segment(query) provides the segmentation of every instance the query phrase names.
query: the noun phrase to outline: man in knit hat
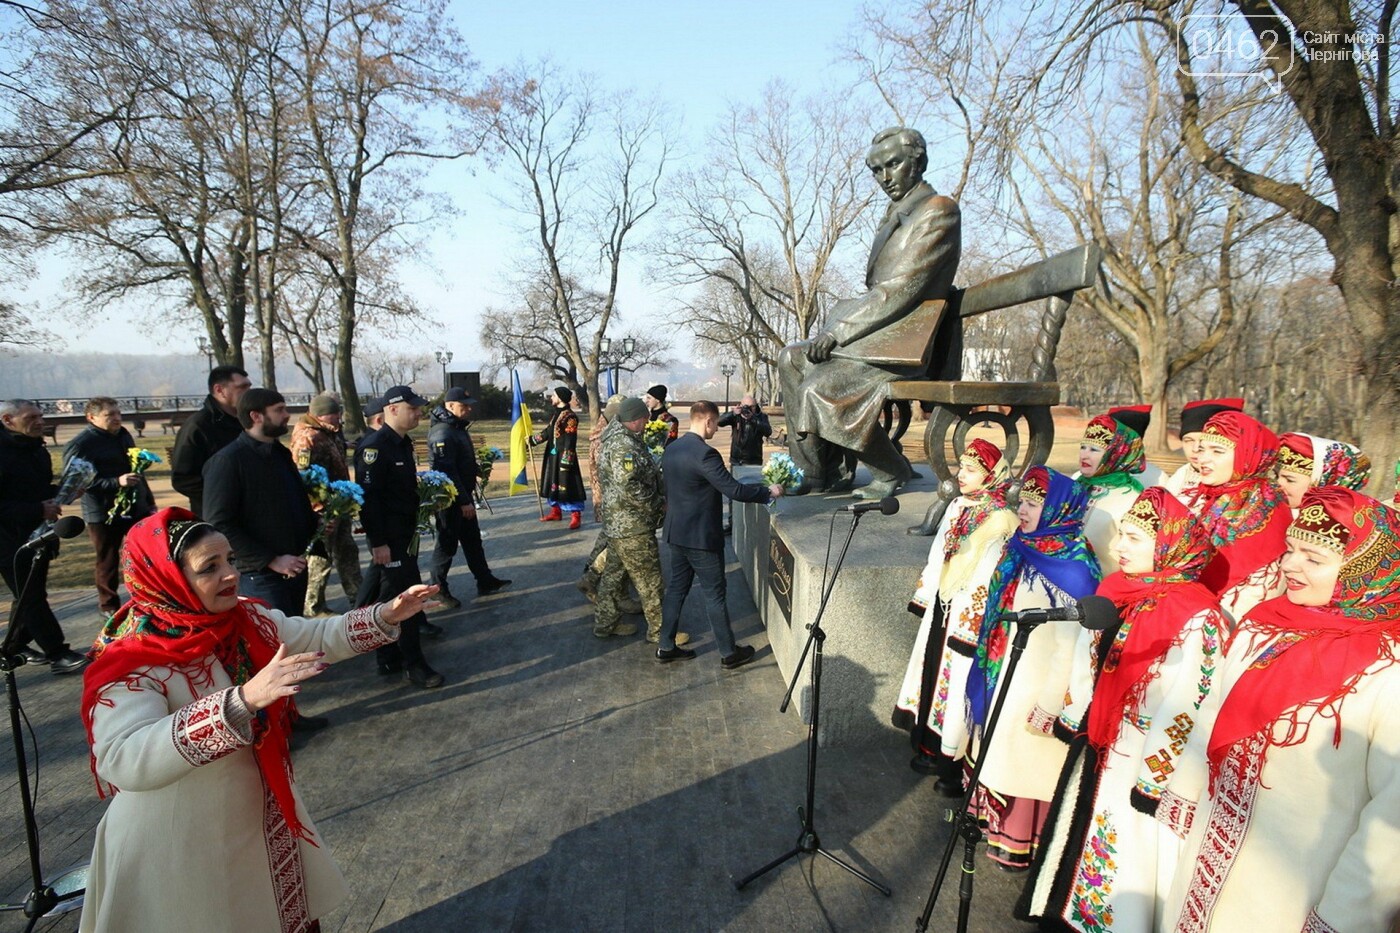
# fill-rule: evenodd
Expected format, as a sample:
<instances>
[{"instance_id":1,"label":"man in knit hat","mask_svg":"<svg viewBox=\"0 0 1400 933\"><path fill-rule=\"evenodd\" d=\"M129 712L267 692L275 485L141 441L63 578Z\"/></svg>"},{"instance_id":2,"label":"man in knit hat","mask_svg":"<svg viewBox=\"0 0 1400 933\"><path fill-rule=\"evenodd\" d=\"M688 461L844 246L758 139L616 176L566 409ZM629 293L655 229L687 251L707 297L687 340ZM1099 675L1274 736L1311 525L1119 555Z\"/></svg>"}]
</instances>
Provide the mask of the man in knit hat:
<instances>
[{"instance_id":1,"label":"man in knit hat","mask_svg":"<svg viewBox=\"0 0 1400 933\"><path fill-rule=\"evenodd\" d=\"M342 407L338 396L328 391L313 397L308 412L294 426L290 448L298 469L305 470L314 465L322 466L331 482L349 479L347 447L342 431ZM323 539L327 556L311 555L308 559L308 580L304 611L307 616L330 615L331 611L324 601L331 566L337 570L341 587L350 606L354 606L356 595L361 583L361 571L358 548L353 538L351 521L339 521L331 528Z\"/></svg>"},{"instance_id":2,"label":"man in knit hat","mask_svg":"<svg viewBox=\"0 0 1400 933\"><path fill-rule=\"evenodd\" d=\"M667 446L679 437L679 423L677 418L669 412L667 404L667 387L663 385L655 385L650 388L642 399L650 413L649 420L655 421L659 420L665 422L668 426L668 433L663 445Z\"/></svg>"}]
</instances>

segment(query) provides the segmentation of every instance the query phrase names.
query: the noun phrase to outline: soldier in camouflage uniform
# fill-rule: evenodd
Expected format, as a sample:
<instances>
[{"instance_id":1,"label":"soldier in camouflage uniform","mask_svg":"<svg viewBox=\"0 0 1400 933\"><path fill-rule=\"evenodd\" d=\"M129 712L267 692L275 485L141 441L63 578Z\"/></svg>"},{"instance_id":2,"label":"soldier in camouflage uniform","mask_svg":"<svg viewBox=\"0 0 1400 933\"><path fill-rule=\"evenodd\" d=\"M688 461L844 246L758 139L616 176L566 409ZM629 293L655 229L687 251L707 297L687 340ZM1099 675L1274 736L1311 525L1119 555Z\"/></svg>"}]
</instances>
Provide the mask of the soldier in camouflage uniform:
<instances>
[{"instance_id":1,"label":"soldier in camouflage uniform","mask_svg":"<svg viewBox=\"0 0 1400 933\"><path fill-rule=\"evenodd\" d=\"M661 606L663 586L656 532L664 513L661 474L640 436L649 414L640 399L628 398L619 405L617 418L604 429L599 455L599 473L603 494L603 531L607 538L607 559L597 593L594 634L601 638L634 634L637 626L620 622L619 600L625 592L625 576L630 576L639 591L649 632L659 634L662 621Z\"/></svg>"}]
</instances>

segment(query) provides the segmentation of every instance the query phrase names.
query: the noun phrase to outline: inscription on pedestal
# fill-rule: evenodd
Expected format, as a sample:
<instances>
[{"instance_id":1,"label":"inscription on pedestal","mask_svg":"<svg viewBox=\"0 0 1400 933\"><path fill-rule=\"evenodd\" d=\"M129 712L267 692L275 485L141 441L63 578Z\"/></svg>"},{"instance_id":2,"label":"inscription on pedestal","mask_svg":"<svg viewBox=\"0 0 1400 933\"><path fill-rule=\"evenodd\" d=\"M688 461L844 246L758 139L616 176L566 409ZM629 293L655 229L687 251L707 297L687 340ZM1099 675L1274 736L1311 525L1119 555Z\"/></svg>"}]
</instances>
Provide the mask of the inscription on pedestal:
<instances>
[{"instance_id":1,"label":"inscription on pedestal","mask_svg":"<svg viewBox=\"0 0 1400 933\"><path fill-rule=\"evenodd\" d=\"M776 530L770 535L769 552L769 588L782 612L788 627L791 628L792 592L794 573L794 559L792 553Z\"/></svg>"}]
</instances>

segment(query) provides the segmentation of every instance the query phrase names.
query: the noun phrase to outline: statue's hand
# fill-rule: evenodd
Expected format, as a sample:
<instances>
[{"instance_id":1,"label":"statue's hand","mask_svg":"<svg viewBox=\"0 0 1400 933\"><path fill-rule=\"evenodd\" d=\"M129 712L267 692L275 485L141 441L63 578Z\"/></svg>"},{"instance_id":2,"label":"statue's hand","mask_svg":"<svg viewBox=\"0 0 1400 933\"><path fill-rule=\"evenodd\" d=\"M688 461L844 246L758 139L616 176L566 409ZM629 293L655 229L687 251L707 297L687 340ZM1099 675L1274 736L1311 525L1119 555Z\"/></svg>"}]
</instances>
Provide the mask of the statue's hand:
<instances>
[{"instance_id":1,"label":"statue's hand","mask_svg":"<svg viewBox=\"0 0 1400 933\"><path fill-rule=\"evenodd\" d=\"M822 333L812 341L807 350L806 355L811 363L820 363L829 360L834 349L838 345L835 337L829 333Z\"/></svg>"}]
</instances>

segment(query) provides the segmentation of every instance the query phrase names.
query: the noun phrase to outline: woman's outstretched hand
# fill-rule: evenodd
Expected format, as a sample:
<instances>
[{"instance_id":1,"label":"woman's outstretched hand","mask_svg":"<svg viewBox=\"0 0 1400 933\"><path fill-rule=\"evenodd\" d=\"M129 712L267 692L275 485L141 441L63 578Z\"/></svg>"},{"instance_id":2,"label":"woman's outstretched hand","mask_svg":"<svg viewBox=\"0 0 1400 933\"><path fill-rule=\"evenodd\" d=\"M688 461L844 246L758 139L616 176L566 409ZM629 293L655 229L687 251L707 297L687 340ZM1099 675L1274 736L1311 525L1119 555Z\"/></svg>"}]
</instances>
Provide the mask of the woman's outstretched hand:
<instances>
[{"instance_id":1,"label":"woman's outstretched hand","mask_svg":"<svg viewBox=\"0 0 1400 933\"><path fill-rule=\"evenodd\" d=\"M242 686L243 699L249 708L255 712L267 708L278 700L299 692L301 682L320 674L330 666L324 660L324 652L312 652L286 655L286 644L279 644L276 654L268 664Z\"/></svg>"},{"instance_id":2,"label":"woman's outstretched hand","mask_svg":"<svg viewBox=\"0 0 1400 933\"><path fill-rule=\"evenodd\" d=\"M438 585L415 585L394 598L391 602L383 605L380 611L380 619L388 624L397 625L421 611L423 611L440 589Z\"/></svg>"}]
</instances>

